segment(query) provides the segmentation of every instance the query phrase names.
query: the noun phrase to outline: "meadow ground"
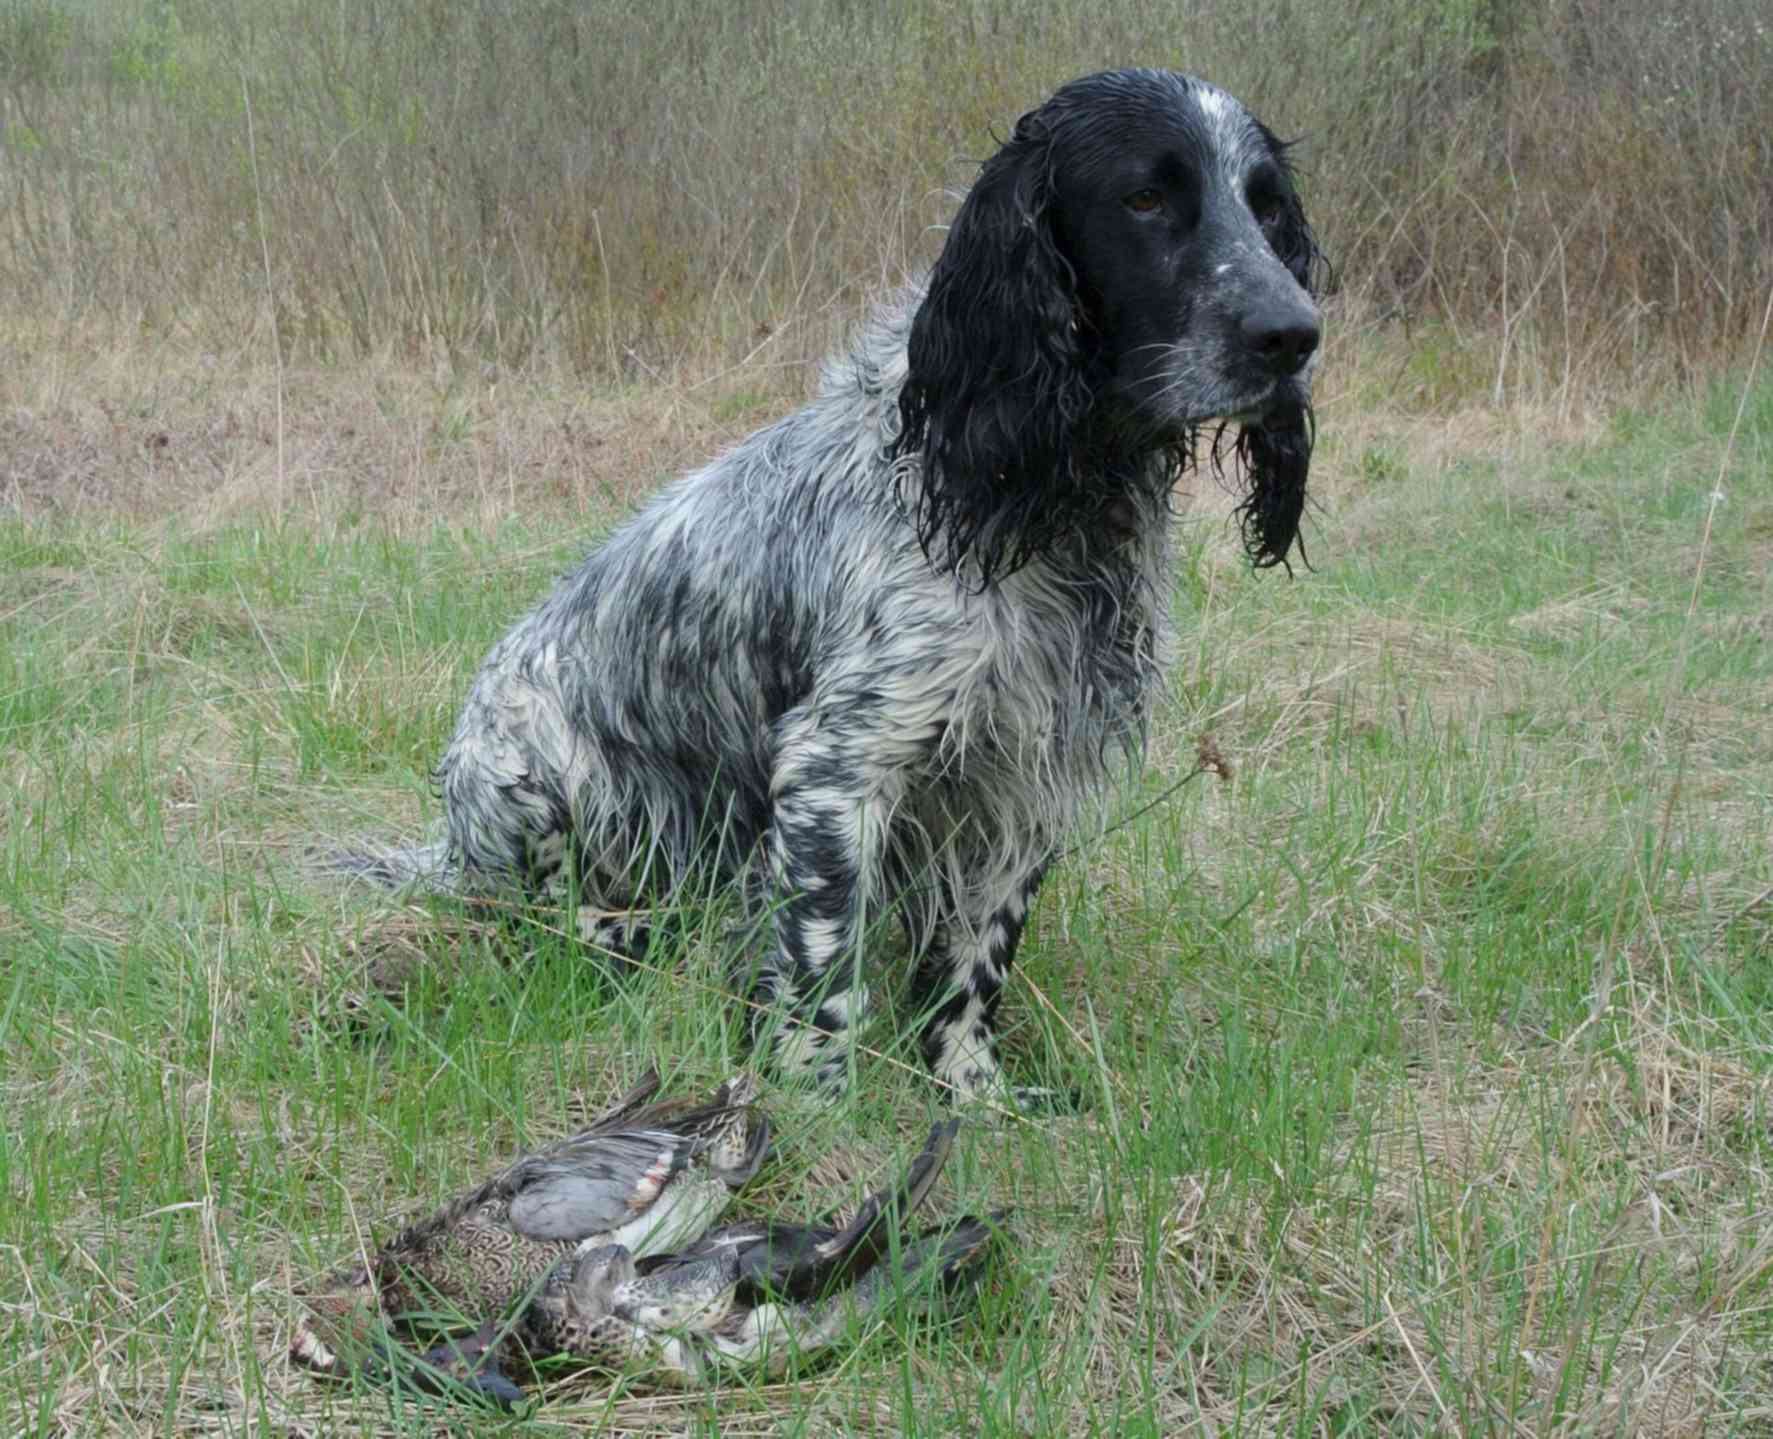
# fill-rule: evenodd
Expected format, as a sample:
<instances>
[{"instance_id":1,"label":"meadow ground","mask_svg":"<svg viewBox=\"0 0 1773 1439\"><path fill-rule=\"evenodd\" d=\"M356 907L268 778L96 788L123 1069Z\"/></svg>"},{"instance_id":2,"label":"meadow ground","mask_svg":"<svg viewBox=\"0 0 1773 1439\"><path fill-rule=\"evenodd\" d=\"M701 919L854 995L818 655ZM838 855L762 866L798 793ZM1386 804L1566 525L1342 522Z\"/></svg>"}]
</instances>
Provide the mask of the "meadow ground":
<instances>
[{"instance_id":1,"label":"meadow ground","mask_svg":"<svg viewBox=\"0 0 1773 1439\"><path fill-rule=\"evenodd\" d=\"M876 5L587 0L295 6L268 0L0 0L0 1432L36 1435L552 1433L1773 1436L1773 387L1763 350L1773 284L1773 41L1762 0L1194 0L880 0ZM287 1363L292 1294L363 1243L591 1113L652 1062L674 1090L702 1089L744 1059L711 895L622 983L543 927L341 893L310 877L316 845L414 834L437 817L427 780L477 661L502 630L644 493L797 402L816 356L875 292L931 258L950 199L1018 113L1071 75L1126 62L1187 67L1239 93L1297 147L1301 187L1339 278L1328 307L1308 570L1251 575L1210 478L1180 495L1179 658L1149 749L1045 886L1005 1006L1015 1076L1081 1090L1081 1115L969 1125L936 1203L1012 1210L1012 1233L973 1310L940 1324L899 1312L787 1382L665 1397L589 1372L551 1374L534 1411L509 1418L308 1378ZM849 1103L771 1095L781 1150L744 1202L790 1216L845 1198L921 1141L934 1099L884 1014ZM1193 774L1209 739L1229 773Z\"/></svg>"},{"instance_id":2,"label":"meadow ground","mask_svg":"<svg viewBox=\"0 0 1773 1439\"><path fill-rule=\"evenodd\" d=\"M586 1372L559 1375L511 1432L1044 1434L1764 1434L1773 1431L1773 1009L1773 384L1732 382L1576 424L1543 412L1401 406L1398 355L1343 333L1329 355L1308 572L1251 575L1208 479L1183 498L1182 652L1144 767L1045 887L1006 1008L1017 1072L1084 1091L1082 1116L968 1127L939 1204L1013 1208L1013 1235L973 1311L947 1325L890 1317L836 1361L776 1384L661 1398ZM719 982L717 903L622 984L541 930L517 941L471 917L344 896L304 876L304 854L331 836L411 834L436 817L426 778L482 651L638 494L793 401L801 376L600 391L516 376L447 377L389 360L283 371L243 357L90 353L77 367L12 380L4 422L11 492L0 534L0 1315L0 1399L8 1433L425 1433L504 1422L376 1389L324 1386L288 1366L289 1294L373 1234L576 1122L651 1061L674 1087L700 1088L742 1061L741 1031ZM908 1154L932 1113L931 1093L880 1021L857 1098L839 1107L775 1095L781 1151L746 1202L810 1214L809 1170L847 1199L877 1166ZM1180 785L1210 735L1231 767Z\"/></svg>"}]
</instances>

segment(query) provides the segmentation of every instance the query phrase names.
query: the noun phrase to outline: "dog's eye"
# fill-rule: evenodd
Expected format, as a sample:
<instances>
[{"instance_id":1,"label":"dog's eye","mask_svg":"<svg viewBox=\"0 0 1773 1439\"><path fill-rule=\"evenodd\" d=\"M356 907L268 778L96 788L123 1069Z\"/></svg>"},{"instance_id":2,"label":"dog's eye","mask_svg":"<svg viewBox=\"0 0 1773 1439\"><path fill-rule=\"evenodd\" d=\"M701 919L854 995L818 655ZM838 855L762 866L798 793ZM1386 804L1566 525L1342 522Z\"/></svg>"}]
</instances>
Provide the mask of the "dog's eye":
<instances>
[{"instance_id":1,"label":"dog's eye","mask_svg":"<svg viewBox=\"0 0 1773 1439\"><path fill-rule=\"evenodd\" d=\"M1262 228L1271 233L1279 227L1284 217L1284 208L1278 196L1265 194L1251 196L1249 201L1252 212Z\"/></svg>"},{"instance_id":2,"label":"dog's eye","mask_svg":"<svg viewBox=\"0 0 1773 1439\"><path fill-rule=\"evenodd\" d=\"M1160 192L1153 188L1143 188L1125 197L1124 202L1128 209L1137 214L1146 215L1155 213L1163 208L1163 198Z\"/></svg>"}]
</instances>

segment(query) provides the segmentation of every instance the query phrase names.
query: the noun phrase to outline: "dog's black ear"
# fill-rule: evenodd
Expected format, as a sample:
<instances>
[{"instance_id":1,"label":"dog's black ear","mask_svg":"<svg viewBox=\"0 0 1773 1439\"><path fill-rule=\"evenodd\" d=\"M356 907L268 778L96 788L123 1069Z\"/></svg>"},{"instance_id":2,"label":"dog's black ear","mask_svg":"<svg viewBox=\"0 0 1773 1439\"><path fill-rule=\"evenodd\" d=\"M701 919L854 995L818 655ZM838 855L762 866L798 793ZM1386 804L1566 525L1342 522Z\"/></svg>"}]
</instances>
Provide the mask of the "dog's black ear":
<instances>
[{"instance_id":1,"label":"dog's black ear","mask_svg":"<svg viewBox=\"0 0 1773 1439\"><path fill-rule=\"evenodd\" d=\"M1323 292L1328 276L1328 265L1304 213L1303 206L1296 193L1289 190L1281 208L1280 220L1275 229L1272 242L1280 259L1297 282L1315 301Z\"/></svg>"},{"instance_id":2,"label":"dog's black ear","mask_svg":"<svg viewBox=\"0 0 1773 1439\"><path fill-rule=\"evenodd\" d=\"M1052 540L1073 507L1053 502L1078 490L1073 433L1092 403L1078 344L1076 274L1057 244L1052 212L1052 145L1047 125L1037 110L1021 117L1008 141L985 165L952 224L908 338L908 376L899 401L901 428L891 446L920 542L932 561L984 586L1022 566Z\"/></svg>"},{"instance_id":3,"label":"dog's black ear","mask_svg":"<svg viewBox=\"0 0 1773 1439\"><path fill-rule=\"evenodd\" d=\"M1299 285L1315 300L1322 296L1331 281L1330 267L1307 219L1298 189L1297 175L1288 155L1294 142L1283 142L1264 126L1257 127L1278 162L1285 181L1280 208L1280 218L1271 235L1271 241L1279 258Z\"/></svg>"}]
</instances>

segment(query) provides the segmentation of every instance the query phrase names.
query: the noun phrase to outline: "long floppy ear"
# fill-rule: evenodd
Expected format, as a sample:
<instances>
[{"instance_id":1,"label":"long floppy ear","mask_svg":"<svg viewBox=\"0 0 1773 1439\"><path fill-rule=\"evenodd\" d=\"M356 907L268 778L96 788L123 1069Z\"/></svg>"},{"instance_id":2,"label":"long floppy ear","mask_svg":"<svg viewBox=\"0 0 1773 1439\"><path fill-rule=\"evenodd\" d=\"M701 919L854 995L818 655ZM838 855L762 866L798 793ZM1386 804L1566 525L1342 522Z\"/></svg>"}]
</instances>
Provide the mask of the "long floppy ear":
<instances>
[{"instance_id":1,"label":"long floppy ear","mask_svg":"<svg viewBox=\"0 0 1773 1439\"><path fill-rule=\"evenodd\" d=\"M1300 403L1292 409L1266 417L1260 425L1242 426L1233 447L1248 484L1248 494L1237 508L1245 549L1253 567L1264 568L1289 564L1288 555L1297 544L1302 562L1307 562L1299 535L1315 433L1313 414L1303 386ZM1288 146L1260 127L1288 179L1279 222L1270 238L1277 255L1296 281L1315 302L1328 281L1329 268L1307 220L1286 157Z\"/></svg>"},{"instance_id":2,"label":"long floppy ear","mask_svg":"<svg viewBox=\"0 0 1773 1439\"><path fill-rule=\"evenodd\" d=\"M985 165L953 222L908 337L908 376L899 401L901 428L890 448L924 552L940 568L958 571L964 564L981 588L1022 566L1067 527L1081 483L1073 453L1075 429L1091 407L1076 331L1076 278L1056 242L1052 216L1051 136L1038 111L1021 117L1007 142Z\"/></svg>"},{"instance_id":3,"label":"long floppy ear","mask_svg":"<svg viewBox=\"0 0 1773 1439\"><path fill-rule=\"evenodd\" d=\"M1279 223L1270 238L1276 253L1297 282L1316 301L1332 283L1331 270L1306 217L1298 189L1296 172L1290 157L1296 141L1282 141L1258 121L1257 129L1277 162L1285 182Z\"/></svg>"}]
</instances>

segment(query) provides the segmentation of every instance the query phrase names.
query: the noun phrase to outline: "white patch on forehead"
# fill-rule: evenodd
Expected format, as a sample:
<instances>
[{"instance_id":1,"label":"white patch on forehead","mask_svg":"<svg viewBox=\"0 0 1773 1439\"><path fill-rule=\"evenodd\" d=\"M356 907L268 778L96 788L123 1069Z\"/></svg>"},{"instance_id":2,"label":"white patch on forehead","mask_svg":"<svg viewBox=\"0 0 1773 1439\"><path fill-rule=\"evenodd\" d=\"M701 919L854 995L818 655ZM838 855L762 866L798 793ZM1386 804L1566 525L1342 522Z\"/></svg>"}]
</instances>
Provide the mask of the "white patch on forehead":
<instances>
[{"instance_id":1,"label":"white patch on forehead","mask_svg":"<svg viewBox=\"0 0 1773 1439\"><path fill-rule=\"evenodd\" d=\"M1226 92L1201 82L1193 96L1216 141L1216 155L1220 173L1233 183L1260 159L1260 148L1248 113L1240 102Z\"/></svg>"}]
</instances>

